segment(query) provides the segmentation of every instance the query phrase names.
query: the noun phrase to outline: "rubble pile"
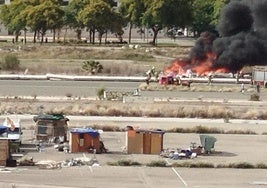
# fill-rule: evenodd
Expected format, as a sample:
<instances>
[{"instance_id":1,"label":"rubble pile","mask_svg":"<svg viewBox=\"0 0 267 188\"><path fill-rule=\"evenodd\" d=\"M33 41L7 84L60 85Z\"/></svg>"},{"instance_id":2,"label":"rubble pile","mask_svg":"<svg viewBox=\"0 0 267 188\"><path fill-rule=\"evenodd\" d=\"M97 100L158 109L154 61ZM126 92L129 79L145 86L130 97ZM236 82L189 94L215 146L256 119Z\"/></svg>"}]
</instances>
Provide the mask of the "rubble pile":
<instances>
[{"instance_id":1,"label":"rubble pile","mask_svg":"<svg viewBox=\"0 0 267 188\"><path fill-rule=\"evenodd\" d=\"M34 160L33 162L33 157L23 156L23 157L17 160L17 165L20 166L34 166L35 164Z\"/></svg>"},{"instance_id":2,"label":"rubble pile","mask_svg":"<svg viewBox=\"0 0 267 188\"><path fill-rule=\"evenodd\" d=\"M64 161L58 162L50 160L46 160L40 161L34 164L39 168L42 169L59 169L65 167L82 166L100 166L99 162L98 161L95 157L93 158L92 159L85 156L84 157L68 159Z\"/></svg>"},{"instance_id":3,"label":"rubble pile","mask_svg":"<svg viewBox=\"0 0 267 188\"><path fill-rule=\"evenodd\" d=\"M201 151L201 149L200 147L197 151L196 149L193 150L189 148L187 149L165 149L161 152L160 156L165 158L174 159L172 160L187 159L192 159L198 157L196 156L202 153L198 151Z\"/></svg>"}]
</instances>

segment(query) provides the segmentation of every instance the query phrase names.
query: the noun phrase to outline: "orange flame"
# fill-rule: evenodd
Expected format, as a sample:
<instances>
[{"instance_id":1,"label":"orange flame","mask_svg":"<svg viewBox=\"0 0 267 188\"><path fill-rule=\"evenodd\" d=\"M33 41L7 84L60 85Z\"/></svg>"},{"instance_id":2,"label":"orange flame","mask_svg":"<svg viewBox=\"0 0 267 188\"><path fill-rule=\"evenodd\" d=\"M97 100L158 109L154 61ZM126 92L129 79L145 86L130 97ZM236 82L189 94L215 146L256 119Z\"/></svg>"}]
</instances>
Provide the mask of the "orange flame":
<instances>
[{"instance_id":1,"label":"orange flame","mask_svg":"<svg viewBox=\"0 0 267 188\"><path fill-rule=\"evenodd\" d=\"M209 52L211 53L207 53L205 58L202 60L198 60L194 58L191 59L187 61L185 60L181 60L177 59L173 61L171 65L166 68L164 72L168 75L171 74L178 75L182 75L186 74L187 71L190 70L200 76L204 76L209 74L210 73L225 73L230 72L225 68L216 68L216 70L213 66L214 61L216 61L216 54Z\"/></svg>"}]
</instances>

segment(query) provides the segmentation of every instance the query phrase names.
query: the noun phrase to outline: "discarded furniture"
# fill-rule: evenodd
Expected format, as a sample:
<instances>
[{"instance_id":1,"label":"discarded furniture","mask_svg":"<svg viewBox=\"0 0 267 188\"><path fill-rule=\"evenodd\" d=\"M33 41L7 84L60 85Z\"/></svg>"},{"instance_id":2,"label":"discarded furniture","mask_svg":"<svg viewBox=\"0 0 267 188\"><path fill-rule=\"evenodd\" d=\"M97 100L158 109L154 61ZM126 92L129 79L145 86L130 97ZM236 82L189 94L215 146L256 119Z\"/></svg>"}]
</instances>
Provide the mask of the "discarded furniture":
<instances>
[{"instance_id":1,"label":"discarded furniture","mask_svg":"<svg viewBox=\"0 0 267 188\"><path fill-rule=\"evenodd\" d=\"M36 134L36 139L39 141L61 142L63 142L67 140L67 128L69 119L65 117L61 114L46 114L42 115L34 116L33 119L36 124L35 130Z\"/></svg>"},{"instance_id":2,"label":"discarded furniture","mask_svg":"<svg viewBox=\"0 0 267 188\"><path fill-rule=\"evenodd\" d=\"M163 149L163 138L164 132L160 130L136 130L128 129L126 132L126 143L127 153L130 154L160 154Z\"/></svg>"},{"instance_id":3,"label":"discarded furniture","mask_svg":"<svg viewBox=\"0 0 267 188\"><path fill-rule=\"evenodd\" d=\"M101 152L100 147L100 137L99 132L91 128L74 128L70 130L70 140L69 138L70 151L71 153L82 152L94 152L99 153Z\"/></svg>"},{"instance_id":4,"label":"discarded furniture","mask_svg":"<svg viewBox=\"0 0 267 188\"><path fill-rule=\"evenodd\" d=\"M215 141L216 143L217 139L215 137L207 135L200 135L200 138L201 144L204 150L204 152L209 154L209 152L210 154L212 150L214 150Z\"/></svg>"}]
</instances>

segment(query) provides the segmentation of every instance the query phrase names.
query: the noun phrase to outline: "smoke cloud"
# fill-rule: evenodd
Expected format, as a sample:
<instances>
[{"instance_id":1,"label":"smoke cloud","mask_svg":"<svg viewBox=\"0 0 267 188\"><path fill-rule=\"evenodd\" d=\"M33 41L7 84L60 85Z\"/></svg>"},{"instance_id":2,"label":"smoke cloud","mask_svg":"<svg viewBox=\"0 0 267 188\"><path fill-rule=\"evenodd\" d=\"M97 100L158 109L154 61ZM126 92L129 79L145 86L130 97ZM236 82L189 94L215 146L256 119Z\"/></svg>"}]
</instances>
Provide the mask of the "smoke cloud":
<instances>
[{"instance_id":1,"label":"smoke cloud","mask_svg":"<svg viewBox=\"0 0 267 188\"><path fill-rule=\"evenodd\" d=\"M212 69L220 68L224 68L232 72L240 71L244 66L267 65L267 0L247 1L242 1L240 2L234 1L225 6L222 10L217 28L219 35L216 39L216 35L208 32L203 33L197 41L195 46L192 49L189 57L195 59L195 63L204 59L207 58L207 53L214 53L216 57L213 62Z\"/></svg>"}]
</instances>

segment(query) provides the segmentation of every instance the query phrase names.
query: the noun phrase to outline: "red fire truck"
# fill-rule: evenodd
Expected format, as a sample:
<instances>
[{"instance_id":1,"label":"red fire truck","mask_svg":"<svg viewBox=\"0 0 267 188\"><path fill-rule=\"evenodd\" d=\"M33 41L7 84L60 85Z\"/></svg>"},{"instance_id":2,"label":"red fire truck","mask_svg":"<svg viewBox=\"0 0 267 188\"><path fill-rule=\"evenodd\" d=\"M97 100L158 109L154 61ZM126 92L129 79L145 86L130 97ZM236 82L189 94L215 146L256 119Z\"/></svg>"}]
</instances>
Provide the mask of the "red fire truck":
<instances>
[{"instance_id":1,"label":"red fire truck","mask_svg":"<svg viewBox=\"0 0 267 188\"><path fill-rule=\"evenodd\" d=\"M255 66L253 67L252 76L252 81L253 85L255 85L259 84L267 88L267 66Z\"/></svg>"}]
</instances>

